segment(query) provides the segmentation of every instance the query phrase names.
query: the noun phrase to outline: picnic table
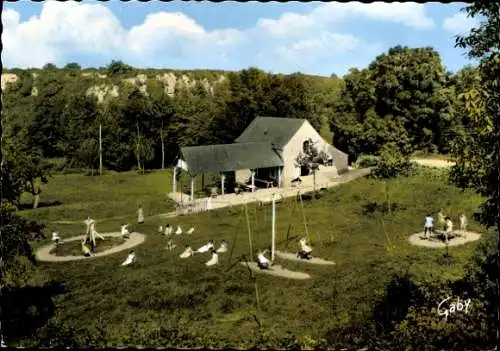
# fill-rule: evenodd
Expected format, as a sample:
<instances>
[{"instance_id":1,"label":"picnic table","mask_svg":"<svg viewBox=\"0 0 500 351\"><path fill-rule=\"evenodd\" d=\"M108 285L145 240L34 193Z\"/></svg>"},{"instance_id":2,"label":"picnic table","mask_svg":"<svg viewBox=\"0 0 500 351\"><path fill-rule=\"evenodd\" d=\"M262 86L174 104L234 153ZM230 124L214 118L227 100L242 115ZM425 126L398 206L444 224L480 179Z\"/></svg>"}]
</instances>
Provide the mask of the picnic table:
<instances>
[{"instance_id":1,"label":"picnic table","mask_svg":"<svg viewBox=\"0 0 500 351\"><path fill-rule=\"evenodd\" d=\"M252 191L252 185L250 184L251 185L245 184L238 184L240 189L244 190L245 191ZM256 187L254 184L253 188L256 189Z\"/></svg>"},{"instance_id":2,"label":"picnic table","mask_svg":"<svg viewBox=\"0 0 500 351\"><path fill-rule=\"evenodd\" d=\"M266 188L271 188L273 187L273 183L274 182L265 180L259 179L254 179L254 182L258 182L264 184Z\"/></svg>"}]
</instances>

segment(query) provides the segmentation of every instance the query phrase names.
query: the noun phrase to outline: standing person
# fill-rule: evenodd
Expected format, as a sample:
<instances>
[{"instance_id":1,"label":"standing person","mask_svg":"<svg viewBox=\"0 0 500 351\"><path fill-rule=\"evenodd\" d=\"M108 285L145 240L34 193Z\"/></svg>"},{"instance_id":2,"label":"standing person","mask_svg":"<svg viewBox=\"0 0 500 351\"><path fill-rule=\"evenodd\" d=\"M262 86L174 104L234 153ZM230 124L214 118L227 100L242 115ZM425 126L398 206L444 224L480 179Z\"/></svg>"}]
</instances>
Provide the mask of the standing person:
<instances>
[{"instance_id":1,"label":"standing person","mask_svg":"<svg viewBox=\"0 0 500 351\"><path fill-rule=\"evenodd\" d=\"M425 218L424 231L424 235L426 238L430 238L431 234L432 234L434 229L433 226L433 221L434 221L433 217L429 214L427 214ZM427 236L427 233L429 233L429 236Z\"/></svg>"},{"instance_id":2,"label":"standing person","mask_svg":"<svg viewBox=\"0 0 500 351\"><path fill-rule=\"evenodd\" d=\"M138 213L138 224L143 224L144 222L144 213L142 207L142 205L139 205L137 213Z\"/></svg>"},{"instance_id":3,"label":"standing person","mask_svg":"<svg viewBox=\"0 0 500 351\"><path fill-rule=\"evenodd\" d=\"M86 225L86 235L89 236L90 234L91 223L94 221L90 218L90 216L88 216L88 217L84 222Z\"/></svg>"},{"instance_id":4,"label":"standing person","mask_svg":"<svg viewBox=\"0 0 500 351\"><path fill-rule=\"evenodd\" d=\"M445 217L442 212L442 208L438 213L437 215L438 217L438 223L440 227L445 229Z\"/></svg>"},{"instance_id":5,"label":"standing person","mask_svg":"<svg viewBox=\"0 0 500 351\"><path fill-rule=\"evenodd\" d=\"M445 234L446 242L448 242L448 239L450 235L451 237L453 230L453 224L450 217L446 217L445 220Z\"/></svg>"},{"instance_id":6,"label":"standing person","mask_svg":"<svg viewBox=\"0 0 500 351\"><path fill-rule=\"evenodd\" d=\"M462 213L459 219L460 221L460 230L462 231L466 231L467 225L467 219L464 213Z\"/></svg>"}]
</instances>

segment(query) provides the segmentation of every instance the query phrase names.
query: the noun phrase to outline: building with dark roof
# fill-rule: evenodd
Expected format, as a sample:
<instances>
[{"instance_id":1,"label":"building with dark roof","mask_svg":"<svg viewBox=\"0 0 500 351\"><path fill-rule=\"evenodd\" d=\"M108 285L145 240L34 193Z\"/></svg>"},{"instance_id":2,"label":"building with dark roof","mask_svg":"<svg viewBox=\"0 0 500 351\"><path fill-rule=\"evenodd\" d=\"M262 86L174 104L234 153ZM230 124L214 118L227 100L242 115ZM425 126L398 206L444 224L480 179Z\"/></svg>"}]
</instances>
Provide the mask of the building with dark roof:
<instances>
[{"instance_id":1,"label":"building with dark roof","mask_svg":"<svg viewBox=\"0 0 500 351\"><path fill-rule=\"evenodd\" d=\"M225 175L233 174L235 183L246 184L254 191L256 185L265 187L270 186L286 187L291 185L292 180L305 175L303 170L297 163L297 158L304 150L305 145L311 141L317 150L327 155L329 162L320 167L324 171L329 171L337 174L347 169L347 155L326 142L306 119L267 117L256 117L237 139L231 144L196 146L185 147L181 148L177 164L173 172L180 168L187 172L193 177L205 173L221 173L223 194ZM175 176L174 177L174 193L176 191ZM190 195L193 196L193 188Z\"/></svg>"}]
</instances>

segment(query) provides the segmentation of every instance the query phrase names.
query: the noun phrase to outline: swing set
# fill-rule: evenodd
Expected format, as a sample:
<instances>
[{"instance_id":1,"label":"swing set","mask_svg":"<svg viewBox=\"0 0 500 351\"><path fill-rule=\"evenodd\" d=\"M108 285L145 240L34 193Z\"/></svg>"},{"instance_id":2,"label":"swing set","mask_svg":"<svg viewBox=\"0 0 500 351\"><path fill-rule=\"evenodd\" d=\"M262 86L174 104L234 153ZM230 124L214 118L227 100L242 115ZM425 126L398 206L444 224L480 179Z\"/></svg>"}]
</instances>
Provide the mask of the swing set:
<instances>
[{"instance_id":1,"label":"swing set","mask_svg":"<svg viewBox=\"0 0 500 351\"><path fill-rule=\"evenodd\" d=\"M233 238L233 243L227 263L228 268L226 271L230 270L239 263L245 265L248 269L250 273L251 279L255 281L254 272L259 272L270 275L293 279L297 279L301 280L310 278L310 275L306 273L287 270L279 265L274 265L269 269L261 269L254 260L254 250L253 246L252 233L249 216L248 206L245 203L237 229ZM243 254L236 258L235 262L231 264L235 245L237 241L237 236L240 230L243 216L245 219L248 235L249 255Z\"/></svg>"},{"instance_id":2,"label":"swing set","mask_svg":"<svg viewBox=\"0 0 500 351\"><path fill-rule=\"evenodd\" d=\"M253 259L254 253L252 239L252 234L248 212L248 207L245 203L243 212L232 242L236 243L237 237L244 214L247 226L249 245L249 257L242 255L238 257L237 262L231 265L228 270L232 269L239 261L251 270L265 273L271 275L279 276L294 279L310 279L309 275L305 273L290 271L278 265L272 266L272 269L261 269ZM301 236L299 235L292 235L292 222L288 225L286 237L277 243L275 235L275 197L273 197L273 213L271 253L271 261L274 261L275 254L281 258L288 260L293 260L315 264L328 265L333 265L336 263L317 258L313 258L309 260L298 259L295 254L287 252L282 252L275 250L275 244L285 244L285 248L288 248L290 242ZM291 216L294 217L299 208L302 213L302 221L307 239L310 243L310 235L307 224L307 220L302 199L300 192L298 192L294 202L293 206L289 206ZM254 215L254 225L257 226L258 222L258 210L256 205ZM234 245L233 243L228 261L228 266L232 260L234 249ZM264 211L264 221L267 227L268 222L267 211ZM316 235L317 242L321 242L321 237Z\"/></svg>"}]
</instances>

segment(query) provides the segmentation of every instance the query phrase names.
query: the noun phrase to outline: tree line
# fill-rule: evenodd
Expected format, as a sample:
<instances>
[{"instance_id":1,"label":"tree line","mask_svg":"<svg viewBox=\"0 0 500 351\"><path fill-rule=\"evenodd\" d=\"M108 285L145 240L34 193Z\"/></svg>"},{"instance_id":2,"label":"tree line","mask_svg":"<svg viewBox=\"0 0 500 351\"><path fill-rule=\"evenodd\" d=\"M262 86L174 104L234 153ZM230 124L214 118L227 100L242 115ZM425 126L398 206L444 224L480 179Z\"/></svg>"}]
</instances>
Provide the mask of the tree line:
<instances>
[{"instance_id":1,"label":"tree line","mask_svg":"<svg viewBox=\"0 0 500 351\"><path fill-rule=\"evenodd\" d=\"M102 134L103 163L106 169L124 171L136 168L161 168L171 164L182 146L216 143L231 143L241 133L254 117L259 115L308 119L333 145L349 154L352 161L362 154L377 154L383 145L393 144L405 155L417 150L446 153L450 151L451 140L466 130L467 119L463 115L463 104L456 96L477 85L478 77L476 68L467 67L454 74L446 71L437 52L431 48L412 48L397 46L376 58L367 68L350 70L343 78L310 76L298 73L289 75L270 74L255 68L226 73L227 80L208 89L199 79L193 87L177 87L174 97L167 94L161 84L153 79L148 80L146 94L137 87L121 84L119 97L108 94L100 104L95 96L87 94L88 86L100 84L97 79L90 80L74 73L79 70L78 64L69 64L62 70L47 64L35 80L29 71L18 71L19 80L7 86L4 96L4 116L10 142L24 145L27 151L42 158L65 158L66 167L96 169L99 165L99 126ZM118 61L113 61L104 72L115 78L125 77L133 68ZM32 94L34 87L38 90L36 95Z\"/></svg>"}]
</instances>

